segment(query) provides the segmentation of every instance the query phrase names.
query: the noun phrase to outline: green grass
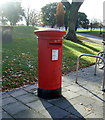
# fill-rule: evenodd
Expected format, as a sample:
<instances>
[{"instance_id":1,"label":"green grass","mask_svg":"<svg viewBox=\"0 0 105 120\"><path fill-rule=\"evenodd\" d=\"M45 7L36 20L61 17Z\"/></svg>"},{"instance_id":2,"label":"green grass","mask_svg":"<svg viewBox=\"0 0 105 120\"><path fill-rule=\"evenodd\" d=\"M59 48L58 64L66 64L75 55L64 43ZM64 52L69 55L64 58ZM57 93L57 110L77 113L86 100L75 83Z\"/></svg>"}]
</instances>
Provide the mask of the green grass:
<instances>
[{"instance_id":1,"label":"green grass","mask_svg":"<svg viewBox=\"0 0 105 120\"><path fill-rule=\"evenodd\" d=\"M77 32L88 32L92 30L89 29L77 29ZM94 29L91 31L96 32L94 31L99 31L101 30ZM100 29L102 30L101 31L105 32L105 30Z\"/></svg>"},{"instance_id":2,"label":"green grass","mask_svg":"<svg viewBox=\"0 0 105 120\"><path fill-rule=\"evenodd\" d=\"M38 29L46 29L51 27L35 27Z\"/></svg>"},{"instance_id":3,"label":"green grass","mask_svg":"<svg viewBox=\"0 0 105 120\"><path fill-rule=\"evenodd\" d=\"M98 36L99 38L100 34L100 30L94 30L90 31L92 30L82 29L77 29L77 33L81 33L88 34L96 36ZM105 30L101 30L101 32L105 33Z\"/></svg>"},{"instance_id":4,"label":"green grass","mask_svg":"<svg viewBox=\"0 0 105 120\"><path fill-rule=\"evenodd\" d=\"M77 36L79 40L88 39L88 38L82 35L78 35L77 33Z\"/></svg>"},{"instance_id":5,"label":"green grass","mask_svg":"<svg viewBox=\"0 0 105 120\"><path fill-rule=\"evenodd\" d=\"M13 42L9 43L3 43L2 48L3 46L2 52L3 66L2 64L3 86L5 88L11 88L20 86L25 84L32 83L35 81L36 81L37 75L37 41L36 37L33 32L36 29L33 27L14 27L13 30Z\"/></svg>"},{"instance_id":6,"label":"green grass","mask_svg":"<svg viewBox=\"0 0 105 120\"><path fill-rule=\"evenodd\" d=\"M77 70L76 69L76 65L77 57L82 54L84 53L91 54L97 54L97 51L98 53L101 49L102 51L102 46L97 44L86 42L84 41L78 44L67 40L65 40L63 46L63 74L65 74L71 71ZM94 64L96 59L95 58L87 57L82 57L80 63L80 68L87 67L93 64Z\"/></svg>"},{"instance_id":7,"label":"green grass","mask_svg":"<svg viewBox=\"0 0 105 120\"><path fill-rule=\"evenodd\" d=\"M38 70L37 72L38 65L37 61L38 57L37 52L37 45L38 41L34 33L32 32L37 28L31 27L13 27L13 41L9 43L3 43L2 48L3 46L2 53L2 67L3 85L3 90L9 89L10 88L14 88L27 84L33 84L36 80L37 82L38 74ZM87 42L76 43L66 40L64 40L63 45L63 59L62 64L63 62L62 69L62 73L65 74L76 69L76 61L78 56L83 53L93 54L97 54L98 51L102 50L102 46L100 45ZM95 60L94 58L84 57L82 57L81 60L80 67L86 67L92 65L90 64L94 64ZM81 35L80 39L83 39Z\"/></svg>"}]
</instances>

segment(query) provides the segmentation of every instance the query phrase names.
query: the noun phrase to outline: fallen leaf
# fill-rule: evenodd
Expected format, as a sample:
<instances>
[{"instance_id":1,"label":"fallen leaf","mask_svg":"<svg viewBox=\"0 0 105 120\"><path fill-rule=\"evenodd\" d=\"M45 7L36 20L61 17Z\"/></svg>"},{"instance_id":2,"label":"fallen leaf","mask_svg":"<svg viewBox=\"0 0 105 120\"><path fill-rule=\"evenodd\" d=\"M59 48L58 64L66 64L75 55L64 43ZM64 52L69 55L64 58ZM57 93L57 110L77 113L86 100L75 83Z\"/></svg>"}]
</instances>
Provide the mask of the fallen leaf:
<instances>
[{"instance_id":1,"label":"fallen leaf","mask_svg":"<svg viewBox=\"0 0 105 120\"><path fill-rule=\"evenodd\" d=\"M90 111L93 109L89 107L84 107L85 110Z\"/></svg>"},{"instance_id":2,"label":"fallen leaf","mask_svg":"<svg viewBox=\"0 0 105 120\"><path fill-rule=\"evenodd\" d=\"M83 105L83 103L80 103L80 105Z\"/></svg>"},{"instance_id":3,"label":"fallen leaf","mask_svg":"<svg viewBox=\"0 0 105 120\"><path fill-rule=\"evenodd\" d=\"M10 57L6 56L5 58L8 59Z\"/></svg>"}]
</instances>

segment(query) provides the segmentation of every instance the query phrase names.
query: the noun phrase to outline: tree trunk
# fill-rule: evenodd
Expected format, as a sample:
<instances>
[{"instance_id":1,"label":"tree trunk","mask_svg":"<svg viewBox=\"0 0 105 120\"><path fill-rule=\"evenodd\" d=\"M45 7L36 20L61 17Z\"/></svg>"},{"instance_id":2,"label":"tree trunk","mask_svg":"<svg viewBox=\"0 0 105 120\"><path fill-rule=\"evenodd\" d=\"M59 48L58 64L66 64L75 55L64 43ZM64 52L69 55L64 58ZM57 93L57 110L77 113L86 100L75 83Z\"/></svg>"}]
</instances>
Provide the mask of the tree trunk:
<instances>
[{"instance_id":1,"label":"tree trunk","mask_svg":"<svg viewBox=\"0 0 105 120\"><path fill-rule=\"evenodd\" d=\"M52 25L51 28L54 28L54 25Z\"/></svg>"},{"instance_id":2,"label":"tree trunk","mask_svg":"<svg viewBox=\"0 0 105 120\"><path fill-rule=\"evenodd\" d=\"M67 33L65 37L67 40L70 40L74 42L79 42L79 41L76 36L76 31L75 31L77 19L78 13L78 11L83 2L72 2L69 13L69 18L68 29Z\"/></svg>"},{"instance_id":3,"label":"tree trunk","mask_svg":"<svg viewBox=\"0 0 105 120\"><path fill-rule=\"evenodd\" d=\"M26 21L26 25L29 26L29 23L30 22Z\"/></svg>"},{"instance_id":4,"label":"tree trunk","mask_svg":"<svg viewBox=\"0 0 105 120\"><path fill-rule=\"evenodd\" d=\"M69 26L68 30L67 35L66 33L65 39L70 40L74 42L79 42L76 36L76 32L75 34L74 30L72 30Z\"/></svg>"},{"instance_id":5,"label":"tree trunk","mask_svg":"<svg viewBox=\"0 0 105 120\"><path fill-rule=\"evenodd\" d=\"M65 26L65 31L67 31L68 26Z\"/></svg>"}]
</instances>

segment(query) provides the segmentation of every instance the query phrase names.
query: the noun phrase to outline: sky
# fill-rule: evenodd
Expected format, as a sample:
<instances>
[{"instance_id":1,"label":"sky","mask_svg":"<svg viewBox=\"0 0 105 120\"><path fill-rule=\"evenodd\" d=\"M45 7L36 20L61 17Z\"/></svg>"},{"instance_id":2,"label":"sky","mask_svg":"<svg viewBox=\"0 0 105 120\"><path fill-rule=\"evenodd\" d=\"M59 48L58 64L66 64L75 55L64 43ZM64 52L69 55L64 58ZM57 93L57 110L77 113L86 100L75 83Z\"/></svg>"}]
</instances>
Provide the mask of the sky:
<instances>
[{"instance_id":1,"label":"sky","mask_svg":"<svg viewBox=\"0 0 105 120\"><path fill-rule=\"evenodd\" d=\"M84 0L84 2L80 8L81 9L78 11L83 12L88 16L88 19L94 19L103 20L103 3L105 0ZM21 0L23 4L21 4L25 7L26 6L31 6L31 7L36 9L37 10L41 10L39 9L48 3L53 2L58 2L62 0ZM70 0L69 0L70 2L72 1Z\"/></svg>"},{"instance_id":2,"label":"sky","mask_svg":"<svg viewBox=\"0 0 105 120\"><path fill-rule=\"evenodd\" d=\"M84 2L80 8L79 12L80 10L80 12L84 12L87 16L89 20L94 19L96 19L100 21L100 20L103 21L103 17L105 20L105 17L103 15L103 3L105 0L84 0ZM55 2L59 2L62 0L18 0L16 1L21 1L22 2L22 6L25 8L28 6L37 10L40 11L41 7L42 7L47 4L50 3ZM6 2L11 0L0 0L0 4ZM71 3L71 0L67 0L70 1Z\"/></svg>"}]
</instances>

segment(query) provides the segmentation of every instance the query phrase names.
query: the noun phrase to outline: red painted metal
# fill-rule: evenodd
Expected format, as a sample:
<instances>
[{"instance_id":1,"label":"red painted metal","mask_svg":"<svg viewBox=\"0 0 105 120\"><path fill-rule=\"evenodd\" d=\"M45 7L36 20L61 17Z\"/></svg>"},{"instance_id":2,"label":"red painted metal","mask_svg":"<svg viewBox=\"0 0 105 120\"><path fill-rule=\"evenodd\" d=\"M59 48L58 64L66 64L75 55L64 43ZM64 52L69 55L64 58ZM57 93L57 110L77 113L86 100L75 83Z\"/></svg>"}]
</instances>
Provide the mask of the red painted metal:
<instances>
[{"instance_id":1,"label":"red painted metal","mask_svg":"<svg viewBox=\"0 0 105 120\"><path fill-rule=\"evenodd\" d=\"M38 36L38 84L39 88L47 90L52 90L61 88L61 80L62 74L61 70L62 66L62 39L63 41L62 37L66 34L66 32L54 29L46 29L42 30L38 30L33 32ZM55 59L54 61L52 58L52 50L54 50L58 52L58 60Z\"/></svg>"}]
</instances>

